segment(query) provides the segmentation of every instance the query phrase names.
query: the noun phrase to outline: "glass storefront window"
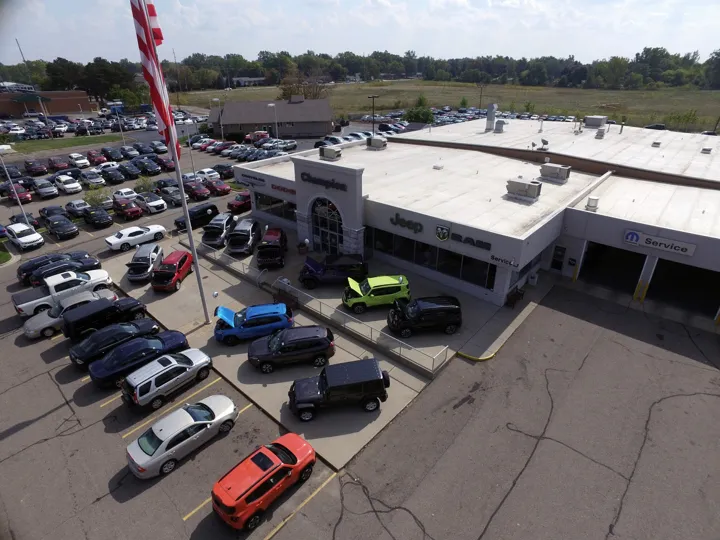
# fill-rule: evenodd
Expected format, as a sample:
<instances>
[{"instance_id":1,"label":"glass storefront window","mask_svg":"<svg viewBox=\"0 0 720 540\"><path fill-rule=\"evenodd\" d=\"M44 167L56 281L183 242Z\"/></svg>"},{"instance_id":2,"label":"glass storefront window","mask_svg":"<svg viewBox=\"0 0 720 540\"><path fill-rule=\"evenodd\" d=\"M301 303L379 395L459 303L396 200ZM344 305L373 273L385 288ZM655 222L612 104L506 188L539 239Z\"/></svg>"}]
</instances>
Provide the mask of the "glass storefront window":
<instances>
[{"instance_id":1,"label":"glass storefront window","mask_svg":"<svg viewBox=\"0 0 720 540\"><path fill-rule=\"evenodd\" d=\"M324 198L318 198L313 202L311 212L313 250L329 254L336 254L340 252L340 247L343 243L343 234L342 219L339 211L333 203Z\"/></svg>"},{"instance_id":2,"label":"glass storefront window","mask_svg":"<svg viewBox=\"0 0 720 540\"><path fill-rule=\"evenodd\" d=\"M296 221L296 207L295 203L285 201L266 195L258 193L255 193L255 206L258 211L265 212L290 221Z\"/></svg>"},{"instance_id":3,"label":"glass storefront window","mask_svg":"<svg viewBox=\"0 0 720 540\"><path fill-rule=\"evenodd\" d=\"M492 290L492 286L488 287L488 281L489 273L491 265L489 263L465 256L467 257L464 257L461 276L463 280ZM494 273L493 275L493 283L494 281Z\"/></svg>"},{"instance_id":4,"label":"glass storefront window","mask_svg":"<svg viewBox=\"0 0 720 540\"><path fill-rule=\"evenodd\" d=\"M399 235L394 235L393 244L393 255L401 259L412 262L414 261L414 255L415 241Z\"/></svg>"},{"instance_id":5,"label":"glass storefront window","mask_svg":"<svg viewBox=\"0 0 720 540\"><path fill-rule=\"evenodd\" d=\"M437 264L437 258L438 248L421 242L416 242L414 263L427 268L435 269Z\"/></svg>"},{"instance_id":6,"label":"glass storefront window","mask_svg":"<svg viewBox=\"0 0 720 540\"><path fill-rule=\"evenodd\" d=\"M438 258L437 270L449 276L460 278L463 259L462 255L443 249L439 249Z\"/></svg>"},{"instance_id":7,"label":"glass storefront window","mask_svg":"<svg viewBox=\"0 0 720 540\"><path fill-rule=\"evenodd\" d=\"M375 233L374 246L375 250L383 253L392 254L393 252L393 239L394 235L386 231L379 229L375 229Z\"/></svg>"}]
</instances>

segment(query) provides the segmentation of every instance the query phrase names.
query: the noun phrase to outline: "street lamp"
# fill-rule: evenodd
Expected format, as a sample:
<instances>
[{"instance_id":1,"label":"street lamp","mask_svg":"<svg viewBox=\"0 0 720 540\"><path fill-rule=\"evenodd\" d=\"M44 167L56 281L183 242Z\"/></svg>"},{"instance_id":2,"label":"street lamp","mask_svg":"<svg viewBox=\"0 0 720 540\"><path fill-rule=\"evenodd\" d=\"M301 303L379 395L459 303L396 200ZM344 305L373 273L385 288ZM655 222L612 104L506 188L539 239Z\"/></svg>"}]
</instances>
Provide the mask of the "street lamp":
<instances>
[{"instance_id":1,"label":"street lamp","mask_svg":"<svg viewBox=\"0 0 720 540\"><path fill-rule=\"evenodd\" d=\"M219 114L219 120L221 132L221 139L225 140L224 139L224 130L222 120L223 107L220 107ZM217 103L219 108L219 106L220 98L213 98L212 101L213 103Z\"/></svg>"},{"instance_id":2,"label":"street lamp","mask_svg":"<svg viewBox=\"0 0 720 540\"><path fill-rule=\"evenodd\" d=\"M275 125L275 138L277 139L281 138L279 136L278 126L277 113L277 109L275 103L271 103L266 106L273 109L274 111Z\"/></svg>"},{"instance_id":3,"label":"street lamp","mask_svg":"<svg viewBox=\"0 0 720 540\"><path fill-rule=\"evenodd\" d=\"M380 97L378 96L380 95L371 95L367 98L372 100L372 129L373 137L375 134L375 99Z\"/></svg>"},{"instance_id":4,"label":"street lamp","mask_svg":"<svg viewBox=\"0 0 720 540\"><path fill-rule=\"evenodd\" d=\"M488 85L485 83L476 83L476 85L480 90L480 96L479 109L482 109L482 104L483 94L484 88Z\"/></svg>"},{"instance_id":5,"label":"street lamp","mask_svg":"<svg viewBox=\"0 0 720 540\"><path fill-rule=\"evenodd\" d=\"M30 227L32 227L29 222L26 215L25 210L17 194L15 184L12 180L7 170L6 165L2 156L3 152L0 150L0 163L4 171L5 178L9 182L15 196L15 200L19 206L24 219L26 224Z\"/></svg>"}]
</instances>

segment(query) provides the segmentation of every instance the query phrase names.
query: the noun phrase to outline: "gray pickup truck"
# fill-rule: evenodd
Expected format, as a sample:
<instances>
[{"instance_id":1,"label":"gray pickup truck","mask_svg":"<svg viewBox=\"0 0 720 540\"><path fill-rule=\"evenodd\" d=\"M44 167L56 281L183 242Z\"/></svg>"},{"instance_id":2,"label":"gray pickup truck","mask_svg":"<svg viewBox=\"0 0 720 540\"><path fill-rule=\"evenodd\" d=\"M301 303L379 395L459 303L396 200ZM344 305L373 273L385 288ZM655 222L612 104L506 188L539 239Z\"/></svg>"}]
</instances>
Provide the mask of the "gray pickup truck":
<instances>
[{"instance_id":1,"label":"gray pickup truck","mask_svg":"<svg viewBox=\"0 0 720 540\"><path fill-rule=\"evenodd\" d=\"M102 270L92 270L85 272L66 272L46 278L44 286L21 292L12 295L11 299L17 313L22 317L29 317L52 308L63 299L85 291L96 291L108 288L112 281L107 271Z\"/></svg>"}]
</instances>

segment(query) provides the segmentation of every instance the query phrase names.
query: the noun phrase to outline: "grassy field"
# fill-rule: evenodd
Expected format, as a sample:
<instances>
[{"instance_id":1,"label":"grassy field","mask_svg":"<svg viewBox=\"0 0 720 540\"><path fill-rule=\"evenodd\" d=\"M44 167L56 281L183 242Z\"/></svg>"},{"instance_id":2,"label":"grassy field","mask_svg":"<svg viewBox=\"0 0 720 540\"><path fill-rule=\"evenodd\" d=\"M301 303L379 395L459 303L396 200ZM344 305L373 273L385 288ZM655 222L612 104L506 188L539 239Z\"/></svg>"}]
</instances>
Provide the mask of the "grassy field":
<instances>
[{"instance_id":1,"label":"grassy field","mask_svg":"<svg viewBox=\"0 0 720 540\"><path fill-rule=\"evenodd\" d=\"M526 104L533 104L535 113L572 115L603 114L620 121L624 115L630 125L643 125L655 122L664 122L670 127L685 127L693 130L712 129L720 114L720 91L703 91L683 89L665 89L653 91L629 91L587 90L534 87L489 85L484 89L482 104L498 103L500 110L526 111ZM358 84L340 84L332 86L330 97L332 106L337 115L366 114L371 111L371 101L366 97L372 93L380 96L376 101L376 111L385 111L411 107L418 95L424 94L431 106L458 106L464 96L470 105L479 106L480 92L474 84L421 81L386 81ZM211 99L226 96L231 101L269 100L278 97L277 87L250 87L224 91L189 92L181 96L181 104L208 107ZM687 114L694 110L696 115Z\"/></svg>"},{"instance_id":2,"label":"grassy field","mask_svg":"<svg viewBox=\"0 0 720 540\"><path fill-rule=\"evenodd\" d=\"M109 134L107 135L102 135L82 137L68 136L56 139L45 139L30 141L23 141L13 144L13 149L17 152L26 154L36 152L50 150L54 150L90 144L98 144L115 142L122 140L121 134Z\"/></svg>"}]
</instances>

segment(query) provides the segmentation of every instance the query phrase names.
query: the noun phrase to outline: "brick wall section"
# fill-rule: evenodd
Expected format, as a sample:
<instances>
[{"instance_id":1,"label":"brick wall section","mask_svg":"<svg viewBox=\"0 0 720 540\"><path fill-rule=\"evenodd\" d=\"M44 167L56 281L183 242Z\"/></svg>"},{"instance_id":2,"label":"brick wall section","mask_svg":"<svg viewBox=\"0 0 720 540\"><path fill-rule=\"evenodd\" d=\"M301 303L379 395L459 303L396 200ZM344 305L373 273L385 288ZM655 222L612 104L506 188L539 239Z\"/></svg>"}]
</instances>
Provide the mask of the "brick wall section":
<instances>
[{"instance_id":1,"label":"brick wall section","mask_svg":"<svg viewBox=\"0 0 720 540\"><path fill-rule=\"evenodd\" d=\"M718 190L720 190L720 182L705 179L679 175L603 162L591 159L565 155L547 151L536 151L523 149L441 141L432 141L397 138L388 138L388 141L394 143L409 144L476 151L531 162L544 163L546 157L550 157L550 162L569 166L578 171L591 174L602 175L612 170L614 175L656 182Z\"/></svg>"},{"instance_id":2,"label":"brick wall section","mask_svg":"<svg viewBox=\"0 0 720 540\"><path fill-rule=\"evenodd\" d=\"M91 103L86 92L82 91L41 91L36 94L52 100L44 103L46 109L50 115L60 115L67 114L72 117L80 117L80 106L86 115L91 111ZM29 95L20 93L0 93L0 114L5 115L11 115L17 119L22 118L22 114L26 111L24 103L17 103L13 101L19 97ZM40 103L27 103L28 110L34 109L37 112L41 112ZM97 104L93 103L92 108L97 110Z\"/></svg>"}]
</instances>

